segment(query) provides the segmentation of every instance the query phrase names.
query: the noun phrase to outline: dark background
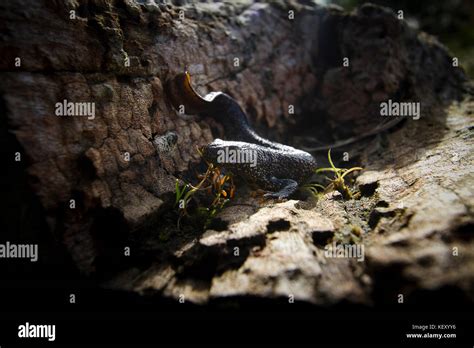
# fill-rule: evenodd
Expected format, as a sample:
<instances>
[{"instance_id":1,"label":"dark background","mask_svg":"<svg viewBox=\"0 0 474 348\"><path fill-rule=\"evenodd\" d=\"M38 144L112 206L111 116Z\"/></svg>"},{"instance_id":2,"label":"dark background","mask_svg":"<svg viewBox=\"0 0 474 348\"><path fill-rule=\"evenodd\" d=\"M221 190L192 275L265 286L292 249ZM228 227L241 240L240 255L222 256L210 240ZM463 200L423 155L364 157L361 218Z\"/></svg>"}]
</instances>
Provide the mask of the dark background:
<instances>
[{"instance_id":1,"label":"dark background","mask_svg":"<svg viewBox=\"0 0 474 348\"><path fill-rule=\"evenodd\" d=\"M374 0L370 1L356 0L329 0L329 3L340 5L347 10L351 10L360 5L367 3L373 3L392 8L396 11L403 10L405 20L411 25L437 37L442 43L448 47L455 57L459 58L459 62L471 78L474 77L474 1L470 0L435 0L431 1L423 0L419 1L407 0Z\"/></svg>"}]
</instances>

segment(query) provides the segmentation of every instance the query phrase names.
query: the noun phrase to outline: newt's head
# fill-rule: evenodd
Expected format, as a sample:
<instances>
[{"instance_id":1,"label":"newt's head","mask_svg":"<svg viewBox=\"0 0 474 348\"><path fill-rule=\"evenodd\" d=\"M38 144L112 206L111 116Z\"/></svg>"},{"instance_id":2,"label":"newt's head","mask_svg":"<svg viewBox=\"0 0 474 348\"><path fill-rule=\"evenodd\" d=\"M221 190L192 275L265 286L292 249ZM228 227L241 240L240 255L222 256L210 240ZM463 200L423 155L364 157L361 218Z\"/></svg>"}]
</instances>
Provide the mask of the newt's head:
<instances>
[{"instance_id":1,"label":"newt's head","mask_svg":"<svg viewBox=\"0 0 474 348\"><path fill-rule=\"evenodd\" d=\"M222 92L210 92L203 97L194 89L191 83L191 77L188 71L177 75L168 82L168 93L171 103L178 112L186 114L201 114L212 117L222 124L223 124L227 131L231 132L241 132L243 128L248 127L248 122L245 113L234 98Z\"/></svg>"},{"instance_id":2,"label":"newt's head","mask_svg":"<svg viewBox=\"0 0 474 348\"><path fill-rule=\"evenodd\" d=\"M196 114L205 112L212 109L213 105L212 101L218 93L214 92L210 93L203 97L194 89L191 83L191 75L187 72L177 74L169 82L168 80L167 89L169 98L174 108L180 112L187 114Z\"/></svg>"}]
</instances>

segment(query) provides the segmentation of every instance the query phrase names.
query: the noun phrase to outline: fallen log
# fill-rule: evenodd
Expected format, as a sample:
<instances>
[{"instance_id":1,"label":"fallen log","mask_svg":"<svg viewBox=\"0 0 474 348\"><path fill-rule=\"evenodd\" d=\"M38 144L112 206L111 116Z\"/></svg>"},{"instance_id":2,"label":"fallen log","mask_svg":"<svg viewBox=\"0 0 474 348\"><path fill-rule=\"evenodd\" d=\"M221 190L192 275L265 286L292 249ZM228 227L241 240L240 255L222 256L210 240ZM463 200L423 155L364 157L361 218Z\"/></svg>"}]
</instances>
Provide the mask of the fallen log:
<instances>
[{"instance_id":1,"label":"fallen log","mask_svg":"<svg viewBox=\"0 0 474 348\"><path fill-rule=\"evenodd\" d=\"M282 297L317 303L396 301L400 293L415 301L427 290L452 289L467 301L473 302L472 204L472 86L460 67L454 65L450 53L434 38L411 28L390 10L368 4L349 14L338 8L288 1L269 4L264 2L157 4L153 1L96 1L84 2L8 2L0 4L3 26L0 88L5 132L10 132L5 153L10 166L23 166L4 180L14 182L19 171L25 170L53 238L65 246L75 265L83 274L108 274L119 263L120 273L106 279L106 286L204 302L231 297ZM366 169L356 182L363 198L345 201L336 193L327 194L314 204L298 201L261 205L256 201L242 196L239 202L250 206L228 206L220 215L221 226L197 235L173 235L161 238L169 223L165 214L173 209L175 182L201 162L196 148L224 135L220 124L208 118L180 114L171 106L165 82L185 69L192 73L195 87L200 93L223 90L239 101L260 135L299 147L321 146L363 133L380 124L380 103L402 102L419 103L419 117L411 117L390 132L341 149L336 160L341 163L347 158ZM327 241L352 239L365 246L364 261L324 256ZM171 130L178 135L176 150L161 145ZM132 259L123 250L132 246ZM85 117L67 117L70 104L72 114Z\"/></svg>"}]
</instances>

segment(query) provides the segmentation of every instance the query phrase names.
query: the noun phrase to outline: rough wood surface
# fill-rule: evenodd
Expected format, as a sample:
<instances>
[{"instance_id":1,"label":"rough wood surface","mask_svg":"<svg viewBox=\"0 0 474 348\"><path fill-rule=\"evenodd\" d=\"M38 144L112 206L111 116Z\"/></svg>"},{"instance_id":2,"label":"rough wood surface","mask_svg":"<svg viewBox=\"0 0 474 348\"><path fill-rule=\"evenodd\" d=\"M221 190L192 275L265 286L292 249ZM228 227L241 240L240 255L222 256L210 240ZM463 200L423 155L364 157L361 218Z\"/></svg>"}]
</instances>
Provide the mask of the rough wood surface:
<instances>
[{"instance_id":1,"label":"rough wood surface","mask_svg":"<svg viewBox=\"0 0 474 348\"><path fill-rule=\"evenodd\" d=\"M387 9L366 5L350 15L338 9L287 1L275 2L186 3L180 5L158 5L151 1L103 1L80 3L74 1L36 2L21 7L12 1L0 4L3 27L0 89L8 123L27 158L33 191L38 195L55 237L66 245L79 270L93 274L101 264L104 272L120 261L123 269L104 283L109 287L185 299L200 303L232 297L294 298L317 304L395 302L401 292L410 301L421 301L425 291L451 291L459 300L474 301L473 188L472 88L460 68L453 66L449 52L431 36L413 30ZM167 79L186 67L192 72L200 92L225 90L241 103L255 128L263 135L301 147L310 137L325 143L366 131L380 122L379 105L383 100L421 101L421 119L406 121L392 132L347 149L353 162L366 168L356 183L362 193L361 199L345 201L337 194L329 194L318 201L259 202L249 197L240 197L220 214L219 227L214 226L201 235L171 235L164 241L161 234L167 221L162 218L172 202L175 178L193 167L200 160L195 148L223 135L219 125L208 119L178 115L170 106L164 87ZM358 230L358 239L365 247L365 261L324 257L324 245L331 240L350 240ZM63 100L96 102L96 119L55 117L54 104ZM170 131L178 133L177 152L167 153L154 146L154 139ZM133 245L131 258L123 258L123 245ZM68 205L71 198L79 202L73 211ZM22 66L14 67L15 57L21 57ZM69 10L75 10L78 17L71 21ZM342 66L343 58L349 57L350 67ZM288 114L288 105L295 105L295 114ZM132 156L129 162L123 160L126 152ZM295 19L287 18L290 10L294 11ZM127 56L131 66L123 66Z\"/></svg>"}]
</instances>

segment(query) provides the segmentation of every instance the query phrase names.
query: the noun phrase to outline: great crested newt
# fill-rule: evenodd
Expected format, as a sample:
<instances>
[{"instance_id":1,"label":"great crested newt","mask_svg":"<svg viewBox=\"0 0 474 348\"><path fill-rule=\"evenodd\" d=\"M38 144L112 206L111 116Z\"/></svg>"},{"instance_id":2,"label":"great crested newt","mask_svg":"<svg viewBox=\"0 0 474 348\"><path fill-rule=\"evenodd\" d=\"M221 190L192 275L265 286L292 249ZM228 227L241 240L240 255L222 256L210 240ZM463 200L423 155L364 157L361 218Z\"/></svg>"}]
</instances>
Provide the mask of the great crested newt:
<instances>
[{"instance_id":1,"label":"great crested newt","mask_svg":"<svg viewBox=\"0 0 474 348\"><path fill-rule=\"evenodd\" d=\"M176 75L168 84L168 93L174 107L178 109L183 106L186 114L197 114L211 117L223 125L226 140L217 139L203 148L204 159L241 177L252 186L269 191L264 197L282 199L287 198L295 192L299 186L311 177L316 167L316 161L310 153L266 139L258 135L251 127L245 113L237 101L227 94L220 92L212 92L203 97L198 94L191 85L191 77L187 72ZM242 157L248 161L241 161Z\"/></svg>"}]
</instances>

